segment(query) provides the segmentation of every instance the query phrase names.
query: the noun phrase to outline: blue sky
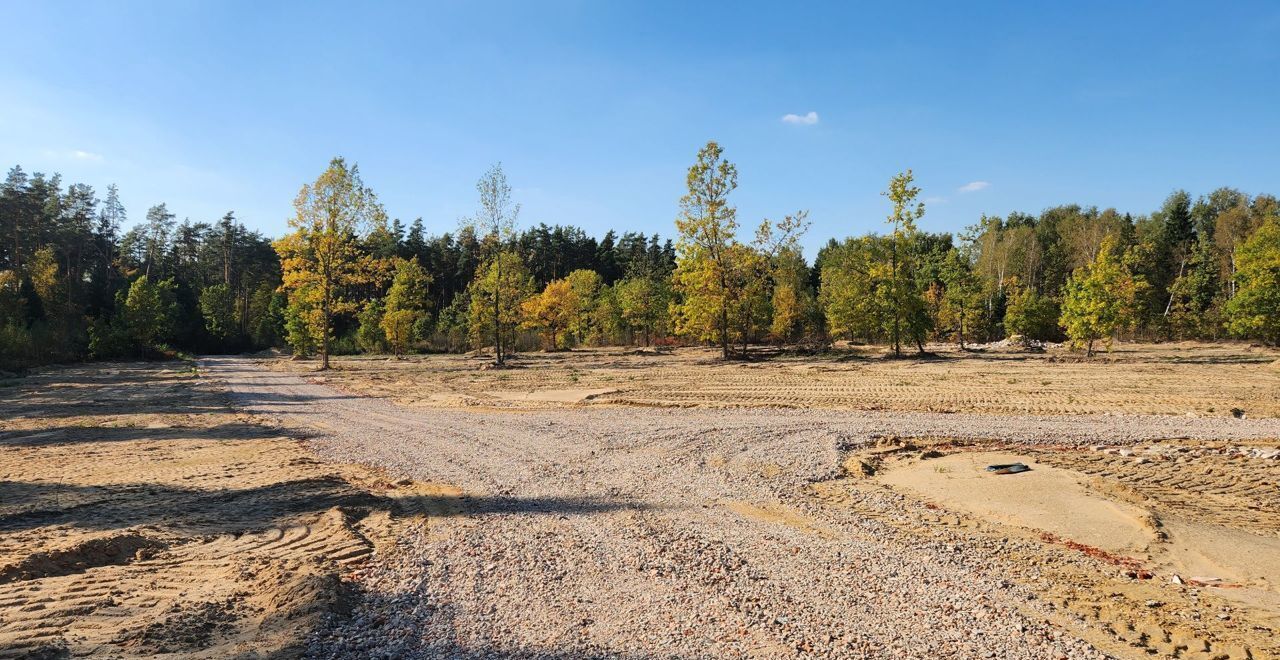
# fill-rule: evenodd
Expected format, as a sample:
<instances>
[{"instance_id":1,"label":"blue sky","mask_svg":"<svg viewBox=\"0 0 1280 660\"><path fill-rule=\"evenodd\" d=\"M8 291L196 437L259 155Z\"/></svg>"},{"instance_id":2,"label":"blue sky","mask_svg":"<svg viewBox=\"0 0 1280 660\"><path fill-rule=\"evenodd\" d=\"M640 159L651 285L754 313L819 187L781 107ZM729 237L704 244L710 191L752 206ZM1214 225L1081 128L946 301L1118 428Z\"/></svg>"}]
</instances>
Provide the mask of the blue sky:
<instances>
[{"instance_id":1,"label":"blue sky","mask_svg":"<svg viewBox=\"0 0 1280 660\"><path fill-rule=\"evenodd\" d=\"M1073 202L1147 213L1177 186L1199 194L1227 184L1251 193L1280 193L1280 3L879 3L523 2L509 3L42 2L0 4L9 31L0 43L0 164L62 174L70 182L119 185L132 221L161 201L181 217L211 221L228 210L270 236L283 233L295 191L337 155L356 161L392 216L408 221L420 215L433 233L451 230L476 207L474 182L494 161L502 161L523 207L521 224L575 223L598 235L610 227L671 234L687 166L707 139L718 139L741 173L735 198L744 227L803 208L811 212L810 252L827 239L881 229L887 209L880 192L894 172L913 167L928 204L924 228L957 231L980 217Z\"/></svg>"}]
</instances>

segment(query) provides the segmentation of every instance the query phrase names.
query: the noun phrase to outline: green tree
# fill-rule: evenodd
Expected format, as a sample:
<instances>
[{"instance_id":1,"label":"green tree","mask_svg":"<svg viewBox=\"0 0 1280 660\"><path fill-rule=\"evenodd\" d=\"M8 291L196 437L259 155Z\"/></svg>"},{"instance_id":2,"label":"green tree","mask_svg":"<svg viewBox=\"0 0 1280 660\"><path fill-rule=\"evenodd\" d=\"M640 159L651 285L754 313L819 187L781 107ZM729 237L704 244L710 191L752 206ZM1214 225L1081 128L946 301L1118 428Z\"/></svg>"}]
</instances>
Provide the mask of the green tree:
<instances>
[{"instance_id":1,"label":"green tree","mask_svg":"<svg viewBox=\"0 0 1280 660\"><path fill-rule=\"evenodd\" d=\"M821 254L819 302L824 312L830 331L834 336L874 341L882 337L888 321L887 297L879 292L888 288L890 270L888 264L888 240L881 237L866 236L861 238L850 238L841 243L830 244Z\"/></svg>"},{"instance_id":2,"label":"green tree","mask_svg":"<svg viewBox=\"0 0 1280 660\"><path fill-rule=\"evenodd\" d=\"M454 296L450 303L441 310L436 321L435 331L444 338L446 352L465 348L469 332L469 313L471 305L470 290L468 289Z\"/></svg>"},{"instance_id":3,"label":"green tree","mask_svg":"<svg viewBox=\"0 0 1280 660\"><path fill-rule=\"evenodd\" d=\"M220 340L226 340L234 331L236 326L235 309L235 298L228 284L216 284L205 288L200 294L199 301L201 313L205 320L205 327L210 335Z\"/></svg>"},{"instance_id":4,"label":"green tree","mask_svg":"<svg viewBox=\"0 0 1280 660\"><path fill-rule=\"evenodd\" d=\"M469 288L469 328L472 341L477 348L483 346L486 337L498 343L510 345L507 339L514 340L514 332L521 319L522 304L533 292L533 281L518 254L511 251L503 251L486 260L478 270L477 276ZM492 303L495 299L504 301L494 316Z\"/></svg>"},{"instance_id":5,"label":"green tree","mask_svg":"<svg viewBox=\"0 0 1280 660\"><path fill-rule=\"evenodd\" d=\"M1166 297L1163 317L1169 317L1172 311L1175 294L1173 290L1173 283L1183 275L1190 258L1192 245L1196 237L1191 212L1191 197L1185 190L1177 190L1168 197L1155 217L1162 223L1156 254L1161 270L1158 288Z\"/></svg>"},{"instance_id":6,"label":"green tree","mask_svg":"<svg viewBox=\"0 0 1280 660\"><path fill-rule=\"evenodd\" d=\"M174 300L176 286L173 280L168 279L153 283L144 275L133 282L124 298L122 306L125 326L136 348L140 350L152 349L169 340L174 330L177 318L177 309Z\"/></svg>"},{"instance_id":7,"label":"green tree","mask_svg":"<svg viewBox=\"0 0 1280 660\"><path fill-rule=\"evenodd\" d=\"M1031 340L1050 340L1056 335L1059 322L1059 312L1057 304L1050 298L1040 294L1030 287L1023 287L1010 296L1004 319L1004 325L1007 336L1020 336L1024 345L1029 344Z\"/></svg>"},{"instance_id":8,"label":"green tree","mask_svg":"<svg viewBox=\"0 0 1280 660\"><path fill-rule=\"evenodd\" d=\"M1135 325L1139 290L1144 287L1116 257L1113 241L1108 239L1093 262L1075 271L1066 283L1060 323L1074 347L1085 348L1087 356L1093 357L1095 341L1104 340L1108 346L1116 333Z\"/></svg>"},{"instance_id":9,"label":"green tree","mask_svg":"<svg viewBox=\"0 0 1280 660\"><path fill-rule=\"evenodd\" d=\"M360 349L367 353L379 353L385 349L385 334L382 326L386 310L382 301L377 299L373 299L366 302L357 317L359 324L356 331L356 342Z\"/></svg>"},{"instance_id":10,"label":"green tree","mask_svg":"<svg viewBox=\"0 0 1280 660\"><path fill-rule=\"evenodd\" d=\"M889 189L882 194L890 199L893 209L887 220L893 228L889 238L889 284L887 294L890 323L889 331L895 356L901 356L901 341L904 333L916 343L919 351L923 353L923 341L928 329L928 319L922 292L915 277L917 230L915 223L924 215L924 203L916 201L921 189L913 185L913 172L909 169L891 179Z\"/></svg>"},{"instance_id":11,"label":"green tree","mask_svg":"<svg viewBox=\"0 0 1280 660\"><path fill-rule=\"evenodd\" d=\"M941 274L945 288L942 297L942 317L950 328L961 350L965 349L966 337L971 338L980 324L983 312L982 302L984 298L982 282L974 272L968 260L957 250L949 251L943 265Z\"/></svg>"},{"instance_id":12,"label":"green tree","mask_svg":"<svg viewBox=\"0 0 1280 660\"><path fill-rule=\"evenodd\" d=\"M638 276L621 280L613 286L613 291L616 297L621 318L633 332L639 331L644 339L644 345L649 346L654 335L665 332L668 326L668 309L671 293L666 280L654 277Z\"/></svg>"},{"instance_id":13,"label":"green tree","mask_svg":"<svg viewBox=\"0 0 1280 660\"><path fill-rule=\"evenodd\" d=\"M397 262L395 275L385 300L386 311L382 321L382 326L387 340L396 356L401 356L407 349L409 344L414 338L415 330L426 316L430 302L428 296L432 277L422 267L417 257L406 260L400 258Z\"/></svg>"},{"instance_id":14,"label":"green tree","mask_svg":"<svg viewBox=\"0 0 1280 660\"><path fill-rule=\"evenodd\" d=\"M1235 257L1236 267L1237 293L1226 305L1230 332L1242 337L1256 337L1272 345L1280 344L1280 215L1271 215L1253 235L1237 248Z\"/></svg>"},{"instance_id":15,"label":"green tree","mask_svg":"<svg viewBox=\"0 0 1280 660\"><path fill-rule=\"evenodd\" d=\"M1170 288L1170 329L1180 337L1189 337L1213 335L1220 325L1220 319L1214 312L1216 299L1220 290L1216 249L1211 237L1202 235L1194 246L1184 268Z\"/></svg>"},{"instance_id":16,"label":"green tree","mask_svg":"<svg viewBox=\"0 0 1280 660\"><path fill-rule=\"evenodd\" d=\"M482 276L491 280L493 285L482 289L487 298L487 306L481 308L474 292L471 299L472 315L481 313L488 318L474 320L473 327L483 326L490 329L495 351L495 364L502 365L506 357L503 328L513 327L522 301L507 298L505 294L514 290L505 284L515 280L503 272L509 263L519 262L520 274L528 279L526 270L518 254L506 251L514 233L520 206L511 202L511 188L499 162L493 166L477 183L481 209L475 217L464 224L485 240L490 256L477 272L476 279L482 279L481 273L487 268L493 271Z\"/></svg>"},{"instance_id":17,"label":"green tree","mask_svg":"<svg viewBox=\"0 0 1280 660\"><path fill-rule=\"evenodd\" d=\"M253 292L248 307L250 335L255 345L261 347L277 346L284 334L284 311L287 304L287 297L281 293L269 282L262 282Z\"/></svg>"},{"instance_id":18,"label":"green tree","mask_svg":"<svg viewBox=\"0 0 1280 660\"><path fill-rule=\"evenodd\" d=\"M144 275L150 277L154 266L163 256L169 246L175 222L175 215L169 212L165 204L160 204L150 208L146 214L145 235L145 266Z\"/></svg>"},{"instance_id":19,"label":"green tree","mask_svg":"<svg viewBox=\"0 0 1280 660\"><path fill-rule=\"evenodd\" d=\"M311 355L316 349L316 330L321 327L321 322L317 321L317 309L313 302L315 297L311 295L295 295L287 298L287 304L284 311L284 318L285 340L290 347L295 358L301 358Z\"/></svg>"},{"instance_id":20,"label":"green tree","mask_svg":"<svg viewBox=\"0 0 1280 660\"><path fill-rule=\"evenodd\" d=\"M591 339L600 343L619 341L627 322L623 319L621 306L616 286L602 285L593 304L591 315L591 327L594 334Z\"/></svg>"}]
</instances>

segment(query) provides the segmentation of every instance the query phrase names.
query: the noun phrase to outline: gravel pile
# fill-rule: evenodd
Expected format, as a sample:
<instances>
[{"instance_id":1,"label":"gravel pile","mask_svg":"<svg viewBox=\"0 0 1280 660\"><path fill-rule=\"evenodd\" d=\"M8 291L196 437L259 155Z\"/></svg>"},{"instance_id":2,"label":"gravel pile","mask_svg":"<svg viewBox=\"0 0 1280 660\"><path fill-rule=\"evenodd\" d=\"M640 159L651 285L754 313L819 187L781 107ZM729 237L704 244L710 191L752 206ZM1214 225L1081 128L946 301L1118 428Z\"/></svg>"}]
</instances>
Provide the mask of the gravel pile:
<instances>
[{"instance_id":1,"label":"gravel pile","mask_svg":"<svg viewBox=\"0 0 1280 660\"><path fill-rule=\"evenodd\" d=\"M311 651L315 657L583 658L872 657L1106 658L1070 630L1048 624L1032 594L1002 580L993 562L1002 549L956 543L945 531L908 538L878 520L836 507L817 507L800 495L809 483L837 476L842 453L886 436L985 438L1068 446L1120 446L1170 438L1243 439L1280 437L1280 420L1234 420L1133 416L1008 418L960 415L835 413L828 411L690 410L591 407L561 411L514 413L403 409L379 400L349 397L289 375L264 371L245 360L206 360L205 370L225 381L242 406L297 427L317 429L311 445L328 459L382 466L398 476L457 485L470 495L465 516L438 518L353 577L364 596L356 612L315 637ZM888 492L860 507L900 518L914 514Z\"/></svg>"}]
</instances>

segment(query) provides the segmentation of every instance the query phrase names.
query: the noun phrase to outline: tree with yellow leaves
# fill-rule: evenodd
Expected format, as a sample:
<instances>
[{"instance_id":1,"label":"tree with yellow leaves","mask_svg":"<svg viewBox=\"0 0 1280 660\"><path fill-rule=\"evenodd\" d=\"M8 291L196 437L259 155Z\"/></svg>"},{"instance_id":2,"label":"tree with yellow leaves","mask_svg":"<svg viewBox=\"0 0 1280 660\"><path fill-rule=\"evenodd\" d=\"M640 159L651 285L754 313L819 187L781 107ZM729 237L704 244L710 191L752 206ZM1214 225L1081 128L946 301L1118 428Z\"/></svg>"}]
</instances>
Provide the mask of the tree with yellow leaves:
<instances>
[{"instance_id":1,"label":"tree with yellow leaves","mask_svg":"<svg viewBox=\"0 0 1280 660\"><path fill-rule=\"evenodd\" d=\"M310 333L317 341L322 361L321 370L328 369L333 315L355 310L355 303L345 298L345 287L361 280L357 239L367 232L375 218L384 216L372 191L363 184L357 165L348 166L341 157L333 159L327 169L312 183L303 185L294 201L295 214L287 223L293 231L275 242L274 246L281 259L283 287L294 298L299 298L298 307L314 310L305 316Z\"/></svg>"},{"instance_id":2,"label":"tree with yellow leaves","mask_svg":"<svg viewBox=\"0 0 1280 660\"><path fill-rule=\"evenodd\" d=\"M764 220L752 245L737 240L736 209L728 203L728 195L737 185L737 167L722 158L723 150L712 140L699 152L695 164L689 169L686 181L688 192L680 201L681 211L675 222L680 235L677 247L677 266L672 280L679 298L670 308L677 332L701 340L717 341L726 360L730 356L730 345L740 338L744 354L755 327L769 326L773 258L782 251L795 249L797 236L808 226L805 212L794 214L775 224Z\"/></svg>"},{"instance_id":3,"label":"tree with yellow leaves","mask_svg":"<svg viewBox=\"0 0 1280 660\"><path fill-rule=\"evenodd\" d=\"M580 306L577 294L566 278L551 281L542 292L531 297L523 303L522 308L524 316L522 326L529 329L543 330L545 334L545 345L547 350L553 350L561 347L560 343L561 333L568 327Z\"/></svg>"},{"instance_id":4,"label":"tree with yellow leaves","mask_svg":"<svg viewBox=\"0 0 1280 660\"><path fill-rule=\"evenodd\" d=\"M572 272L564 278L554 280L547 285L542 292L532 296L522 304L523 319L522 326L529 329L544 330L546 343L547 350L569 347L572 334L580 338L587 333L592 320L594 302L601 285L600 275L592 270L580 269Z\"/></svg>"},{"instance_id":5,"label":"tree with yellow leaves","mask_svg":"<svg viewBox=\"0 0 1280 660\"><path fill-rule=\"evenodd\" d=\"M735 237L737 229L736 209L728 203L728 196L737 186L736 166L723 158L723 149L713 140L699 151L695 164L689 168L686 180L688 192L680 201L680 213L676 220L679 239L677 246L677 266L672 281L682 298L673 308L677 332L703 340L716 340L726 360L730 354L730 320L733 300L740 297L741 289L735 275L734 259L741 250L733 249L738 243Z\"/></svg>"},{"instance_id":6,"label":"tree with yellow leaves","mask_svg":"<svg viewBox=\"0 0 1280 660\"><path fill-rule=\"evenodd\" d=\"M766 269L756 276L759 281L772 287L769 303L771 315L770 333L782 341L794 339L804 331L816 308L810 288L807 284L808 270L803 258L799 240L810 225L807 211L802 210L774 223L765 218L757 230L754 245L764 258L758 263Z\"/></svg>"}]
</instances>

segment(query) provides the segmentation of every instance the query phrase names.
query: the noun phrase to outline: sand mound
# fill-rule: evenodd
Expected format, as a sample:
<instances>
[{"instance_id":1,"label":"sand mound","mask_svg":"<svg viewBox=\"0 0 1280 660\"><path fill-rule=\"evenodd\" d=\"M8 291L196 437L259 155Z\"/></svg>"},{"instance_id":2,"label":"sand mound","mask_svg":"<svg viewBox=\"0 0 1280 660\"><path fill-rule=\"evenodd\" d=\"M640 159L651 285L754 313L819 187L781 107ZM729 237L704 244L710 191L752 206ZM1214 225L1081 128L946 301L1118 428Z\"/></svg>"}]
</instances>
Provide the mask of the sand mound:
<instances>
[{"instance_id":1,"label":"sand mound","mask_svg":"<svg viewBox=\"0 0 1280 660\"><path fill-rule=\"evenodd\" d=\"M350 612L352 595L340 576L373 553L374 539L390 539L403 509L399 500L417 492L387 484L368 472L320 462L295 441L275 436L254 418L230 411L219 393L200 386L190 373L151 364L54 370L0 402L0 550L0 658L93 656L117 657L292 657L302 654L307 635L331 616Z\"/></svg>"},{"instance_id":2,"label":"sand mound","mask_svg":"<svg viewBox=\"0 0 1280 660\"><path fill-rule=\"evenodd\" d=\"M134 532L128 532L79 541L66 548L36 552L19 561L0 567L0 584L81 573L95 567L123 564L153 554L157 548L163 548L166 544Z\"/></svg>"},{"instance_id":3,"label":"sand mound","mask_svg":"<svg viewBox=\"0 0 1280 660\"><path fill-rule=\"evenodd\" d=\"M1087 477L1074 472L1039 464L1027 456L989 452L973 453L965 452L904 465L878 477L885 483L911 492L950 508L1020 526L1047 532L1082 543L1115 552L1144 552L1158 537L1150 512L1133 505L1114 501L1090 491L1085 485ZM999 475L986 471L986 465L1022 462L1031 467L1031 471L1018 474Z\"/></svg>"}]
</instances>

